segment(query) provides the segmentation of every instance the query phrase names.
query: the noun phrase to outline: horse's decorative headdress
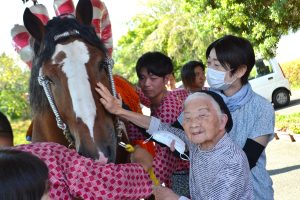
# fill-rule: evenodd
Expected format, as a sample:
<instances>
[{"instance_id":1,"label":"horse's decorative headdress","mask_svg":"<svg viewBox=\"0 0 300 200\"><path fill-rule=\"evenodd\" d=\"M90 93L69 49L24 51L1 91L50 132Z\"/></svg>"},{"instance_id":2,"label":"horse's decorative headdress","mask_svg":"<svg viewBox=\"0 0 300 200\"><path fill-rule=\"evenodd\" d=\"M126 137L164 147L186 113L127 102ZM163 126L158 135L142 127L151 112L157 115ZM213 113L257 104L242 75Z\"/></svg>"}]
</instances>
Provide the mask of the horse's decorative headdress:
<instances>
[{"instance_id":1,"label":"horse's decorative headdress","mask_svg":"<svg viewBox=\"0 0 300 200\"><path fill-rule=\"evenodd\" d=\"M99 38L101 39L108 51L108 55L110 56L112 55L113 45L111 25L108 12L106 6L102 1L98 0L91 0L93 7L93 16L92 23ZM32 48L30 44L31 36L23 25L16 25L11 29L11 34L13 42L14 47L16 51L20 56L23 61L31 68L33 56L33 52ZM71 15L75 15L75 10L74 5L72 0L54 0L53 5L55 12L56 16ZM38 17L42 21L44 25L48 22L49 18L48 12L45 6L38 4L37 0L31 0L35 4L30 7L30 11ZM24 4L30 0L22 0Z\"/></svg>"}]
</instances>

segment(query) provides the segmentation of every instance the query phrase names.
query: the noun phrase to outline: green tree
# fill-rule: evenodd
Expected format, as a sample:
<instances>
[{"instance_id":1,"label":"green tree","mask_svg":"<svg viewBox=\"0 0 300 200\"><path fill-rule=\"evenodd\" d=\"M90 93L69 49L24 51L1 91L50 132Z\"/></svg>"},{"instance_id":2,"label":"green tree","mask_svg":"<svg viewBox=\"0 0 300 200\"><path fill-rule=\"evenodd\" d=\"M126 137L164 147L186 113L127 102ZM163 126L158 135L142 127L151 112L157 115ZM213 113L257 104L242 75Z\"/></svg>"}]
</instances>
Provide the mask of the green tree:
<instances>
[{"instance_id":1,"label":"green tree","mask_svg":"<svg viewBox=\"0 0 300 200\"><path fill-rule=\"evenodd\" d=\"M0 72L1 76L0 83L0 110L13 119L19 118L21 117L25 118L29 117L29 104L27 100L28 84L30 71L27 69L22 69L15 63L14 59L10 57L3 53L0 57Z\"/></svg>"},{"instance_id":2,"label":"green tree","mask_svg":"<svg viewBox=\"0 0 300 200\"><path fill-rule=\"evenodd\" d=\"M187 10L196 14L200 17L204 28L210 30L213 38L217 38L225 34L232 34L242 36L250 40L258 53L265 57L270 57L275 55L278 43L281 36L288 33L289 29L295 31L300 28L300 15L298 11L300 4L300 0L251 0L247 1L235 0L217 0L213 1L209 0L186 0L189 6Z\"/></svg>"},{"instance_id":3,"label":"green tree","mask_svg":"<svg viewBox=\"0 0 300 200\"><path fill-rule=\"evenodd\" d=\"M139 56L148 51L158 50L166 54L172 58L174 62L178 77L179 68L184 62L194 59L205 59L205 51L209 43L218 38L226 34L231 34L241 36L250 40L255 47L256 53L268 58L275 55L279 39L282 35L287 34L289 30L296 31L300 26L300 14L298 11L300 4L300 0L251 0L247 1L235 0L167 0L162 1L158 0L148 0L149 12L134 17L129 24L130 28L127 34L120 39L118 46L114 54L114 58L116 62L115 72L123 75L131 81L135 82L136 78L134 70L134 66Z\"/></svg>"},{"instance_id":4,"label":"green tree","mask_svg":"<svg viewBox=\"0 0 300 200\"><path fill-rule=\"evenodd\" d=\"M134 27L127 32L126 36L121 37L116 48L113 55L116 62L114 68L114 72L119 74L125 77L131 82L135 83L137 81L137 77L135 71L135 64L137 60L142 54L146 52L144 45L145 38L147 38L157 27L159 23L159 19L157 17L149 15L138 15L133 18L132 23L128 25Z\"/></svg>"}]
</instances>

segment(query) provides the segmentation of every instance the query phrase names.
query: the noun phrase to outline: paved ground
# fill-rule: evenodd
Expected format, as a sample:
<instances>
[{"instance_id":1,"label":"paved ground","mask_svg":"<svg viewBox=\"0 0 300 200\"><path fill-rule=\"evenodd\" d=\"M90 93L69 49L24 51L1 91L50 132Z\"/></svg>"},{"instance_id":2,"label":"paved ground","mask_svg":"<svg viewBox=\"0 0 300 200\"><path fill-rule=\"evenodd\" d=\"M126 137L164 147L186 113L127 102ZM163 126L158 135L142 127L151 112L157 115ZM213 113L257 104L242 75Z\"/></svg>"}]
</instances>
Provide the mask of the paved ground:
<instances>
[{"instance_id":1,"label":"paved ground","mask_svg":"<svg viewBox=\"0 0 300 200\"><path fill-rule=\"evenodd\" d=\"M271 141L266 150L267 156L267 168L270 174L273 181L274 194L275 200L300 200L300 140L296 142L291 142L289 136L279 135L280 139ZM300 90L295 90L297 91L292 91L291 102L289 106L281 109L277 109L276 113L285 115L286 114L290 114L296 112L300 112Z\"/></svg>"},{"instance_id":2,"label":"paved ground","mask_svg":"<svg viewBox=\"0 0 300 200\"><path fill-rule=\"evenodd\" d=\"M273 181L273 185L275 196L275 200L300 200L300 142L291 142L286 138L282 138L279 140L275 140L271 141L266 150L267 156L267 168L270 174Z\"/></svg>"}]
</instances>

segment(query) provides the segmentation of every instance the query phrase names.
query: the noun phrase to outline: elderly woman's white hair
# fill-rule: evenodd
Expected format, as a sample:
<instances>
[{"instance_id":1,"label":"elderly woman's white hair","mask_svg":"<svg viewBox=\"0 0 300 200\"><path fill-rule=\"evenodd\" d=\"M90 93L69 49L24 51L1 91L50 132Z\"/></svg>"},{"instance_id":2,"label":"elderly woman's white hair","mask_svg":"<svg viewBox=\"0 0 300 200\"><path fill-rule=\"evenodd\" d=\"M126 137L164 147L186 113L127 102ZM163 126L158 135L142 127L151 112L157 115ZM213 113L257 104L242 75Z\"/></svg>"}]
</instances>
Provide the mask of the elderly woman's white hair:
<instances>
[{"instance_id":1,"label":"elderly woman's white hair","mask_svg":"<svg viewBox=\"0 0 300 200\"><path fill-rule=\"evenodd\" d=\"M206 93L200 92L196 92L188 96L184 102L184 106L185 108L187 104L191 101L195 99L202 98L206 98L210 99L212 103L218 114L222 114L224 112L222 112L220 107L219 105L214 98Z\"/></svg>"},{"instance_id":2,"label":"elderly woman's white hair","mask_svg":"<svg viewBox=\"0 0 300 200\"><path fill-rule=\"evenodd\" d=\"M223 113L227 115L228 119L227 123L225 128L227 132L230 132L232 128L233 124L232 118L229 110L225 103L220 95L214 92L206 90L204 90L202 91L193 93L187 97L184 103L184 107L192 100L199 98L210 98L213 105L218 113L219 114Z\"/></svg>"}]
</instances>

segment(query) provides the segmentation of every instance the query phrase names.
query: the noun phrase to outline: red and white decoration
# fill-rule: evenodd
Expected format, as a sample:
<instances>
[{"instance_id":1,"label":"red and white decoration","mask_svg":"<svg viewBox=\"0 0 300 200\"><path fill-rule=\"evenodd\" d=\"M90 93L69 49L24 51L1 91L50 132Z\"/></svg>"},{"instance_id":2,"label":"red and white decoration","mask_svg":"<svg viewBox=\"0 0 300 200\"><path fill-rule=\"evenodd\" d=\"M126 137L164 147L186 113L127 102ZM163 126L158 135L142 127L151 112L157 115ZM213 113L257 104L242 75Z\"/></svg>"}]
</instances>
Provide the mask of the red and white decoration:
<instances>
[{"instance_id":1,"label":"red and white decoration","mask_svg":"<svg viewBox=\"0 0 300 200\"><path fill-rule=\"evenodd\" d=\"M67 14L75 14L75 8L72 0L54 0L53 6L55 11L56 16Z\"/></svg>"},{"instance_id":2,"label":"red and white decoration","mask_svg":"<svg viewBox=\"0 0 300 200\"><path fill-rule=\"evenodd\" d=\"M44 25L46 25L49 20L49 15L47 9L44 5L40 4L35 4L37 5L32 6L29 8L31 12L35 15L41 20Z\"/></svg>"},{"instance_id":3,"label":"red and white decoration","mask_svg":"<svg viewBox=\"0 0 300 200\"><path fill-rule=\"evenodd\" d=\"M96 32L99 38L101 38L105 45L108 50L110 56L112 55L113 45L112 32L110 20L109 16L108 11L105 5L102 1L98 0L91 0L93 7L93 17L92 24L94 25L95 29Z\"/></svg>"},{"instance_id":4,"label":"red and white decoration","mask_svg":"<svg viewBox=\"0 0 300 200\"><path fill-rule=\"evenodd\" d=\"M113 44L111 24L108 11L103 1L97 0L91 0L93 7L93 18L92 23L98 36L103 42L107 49L110 57L112 55L113 48ZM23 61L31 68L32 61L33 57L33 51L31 48L29 43L30 35L24 26L20 25L16 25L11 29L11 34L13 42L13 47L14 45L16 51L20 56ZM56 16L68 14L75 14L75 8L72 0L54 0L53 6ZM33 14L34 14L42 21L44 25L49 21L49 17L47 9L44 5L40 4L35 4L29 8ZM37 1L31 0L35 3Z\"/></svg>"},{"instance_id":5,"label":"red and white decoration","mask_svg":"<svg viewBox=\"0 0 300 200\"><path fill-rule=\"evenodd\" d=\"M15 49L15 50L20 56L22 60L23 61L31 68L33 56L33 51L29 44L30 42L30 37L31 37L27 30L24 26L16 24L12 29L11 32L12 39L13 41L12 43Z\"/></svg>"}]
</instances>

